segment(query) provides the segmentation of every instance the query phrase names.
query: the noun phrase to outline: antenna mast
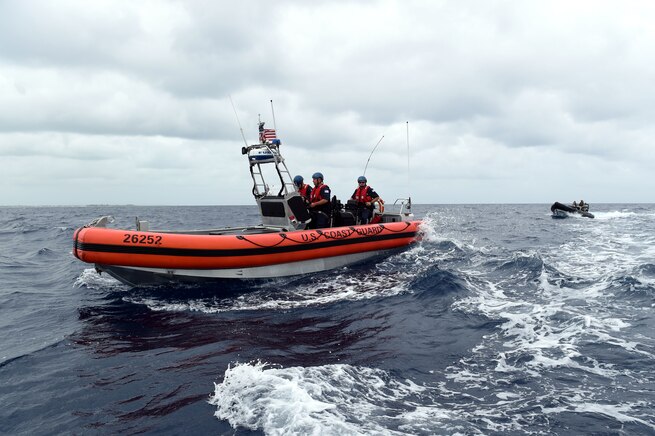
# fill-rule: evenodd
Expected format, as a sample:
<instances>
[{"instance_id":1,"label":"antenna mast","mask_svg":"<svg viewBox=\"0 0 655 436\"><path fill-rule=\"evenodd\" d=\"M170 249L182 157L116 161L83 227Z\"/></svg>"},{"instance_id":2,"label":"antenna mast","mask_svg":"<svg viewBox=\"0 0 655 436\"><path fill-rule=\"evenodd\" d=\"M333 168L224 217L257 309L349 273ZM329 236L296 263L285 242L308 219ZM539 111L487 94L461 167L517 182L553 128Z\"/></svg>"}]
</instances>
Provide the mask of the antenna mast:
<instances>
[{"instance_id":1,"label":"antenna mast","mask_svg":"<svg viewBox=\"0 0 655 436\"><path fill-rule=\"evenodd\" d=\"M369 156L367 160L363 174L365 177L367 167L370 160L374 152L384 137L384 135L382 135L382 136L375 146L374 147Z\"/></svg>"},{"instance_id":2,"label":"antenna mast","mask_svg":"<svg viewBox=\"0 0 655 436\"><path fill-rule=\"evenodd\" d=\"M240 129L241 135L244 141L245 146L248 147L248 144L243 131L238 115L231 97L231 95L228 96L230 101L238 123Z\"/></svg>"},{"instance_id":3,"label":"antenna mast","mask_svg":"<svg viewBox=\"0 0 655 436\"><path fill-rule=\"evenodd\" d=\"M272 98L270 101L272 114L273 122L273 126L277 133L276 124L275 116L274 112L273 101Z\"/></svg>"},{"instance_id":4,"label":"antenna mast","mask_svg":"<svg viewBox=\"0 0 655 436\"><path fill-rule=\"evenodd\" d=\"M410 164L409 133L409 124L407 120L406 122L406 130L407 140L406 138L407 146L407 186L408 192L407 190L408 194L410 190Z\"/></svg>"}]
</instances>

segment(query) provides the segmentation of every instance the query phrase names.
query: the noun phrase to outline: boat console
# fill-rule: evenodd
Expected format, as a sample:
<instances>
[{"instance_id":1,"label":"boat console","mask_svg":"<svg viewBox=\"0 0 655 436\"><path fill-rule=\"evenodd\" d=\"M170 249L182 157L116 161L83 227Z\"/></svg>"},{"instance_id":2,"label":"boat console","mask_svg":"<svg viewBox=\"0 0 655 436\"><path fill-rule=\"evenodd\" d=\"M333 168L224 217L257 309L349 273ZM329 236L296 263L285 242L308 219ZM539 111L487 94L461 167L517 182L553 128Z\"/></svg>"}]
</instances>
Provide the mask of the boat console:
<instances>
[{"instance_id":1,"label":"boat console","mask_svg":"<svg viewBox=\"0 0 655 436\"><path fill-rule=\"evenodd\" d=\"M311 220L311 216L302 197L296 192L292 192L281 196L265 196L256 199L262 218L262 223L266 226L286 227L290 230L304 229Z\"/></svg>"}]
</instances>

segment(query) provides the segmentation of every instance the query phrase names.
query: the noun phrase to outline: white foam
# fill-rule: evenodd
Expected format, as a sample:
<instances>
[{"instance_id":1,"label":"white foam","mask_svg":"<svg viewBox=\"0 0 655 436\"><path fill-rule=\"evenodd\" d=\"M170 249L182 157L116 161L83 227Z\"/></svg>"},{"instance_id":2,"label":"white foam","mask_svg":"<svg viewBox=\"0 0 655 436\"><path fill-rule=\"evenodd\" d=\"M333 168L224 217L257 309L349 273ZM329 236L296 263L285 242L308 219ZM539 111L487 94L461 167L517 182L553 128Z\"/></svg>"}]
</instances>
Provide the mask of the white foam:
<instances>
[{"instance_id":1,"label":"white foam","mask_svg":"<svg viewBox=\"0 0 655 436\"><path fill-rule=\"evenodd\" d=\"M248 364L238 364L226 370L224 382L215 385L215 392L209 403L217 406L216 417L228 421L235 429L240 427L262 431L267 434L378 434L385 435L408 434L428 434L445 431L451 434L470 431L470 425L464 423L471 419L484 421L489 429L500 431L521 428L515 421L500 423L494 421L496 410L463 410L453 403L442 404L442 399L451 398L455 393L444 388L441 384L431 387L419 386L408 380L396 380L383 370L345 365L330 365L308 368L273 368L261 363ZM499 394L499 405L517 404L520 400L514 393Z\"/></svg>"},{"instance_id":2,"label":"white foam","mask_svg":"<svg viewBox=\"0 0 655 436\"><path fill-rule=\"evenodd\" d=\"M635 408L649 408L647 404L640 402L633 405L627 404L610 404L593 402L578 393L574 393L569 398L571 404L555 407L541 407L544 414L559 414L563 412L570 412L592 414L598 414L613 418L617 421L622 423L633 422L641 424L655 430L655 425L646 420L632 415L636 415Z\"/></svg>"},{"instance_id":3,"label":"white foam","mask_svg":"<svg viewBox=\"0 0 655 436\"><path fill-rule=\"evenodd\" d=\"M485 247L475 247L475 240L468 242L464 242L459 236L457 231L453 233L453 229L459 229L460 225L456 222L452 216L440 214L435 212L430 212L423 218L419 227L422 241L428 244L433 254L441 254L433 250L432 244L446 242L452 244L459 250L484 251Z\"/></svg>"},{"instance_id":4,"label":"white foam","mask_svg":"<svg viewBox=\"0 0 655 436\"><path fill-rule=\"evenodd\" d=\"M406 273L401 274L385 275L374 272L365 274L353 274L348 271L341 270L333 276L326 275L316 280L304 281L298 284L291 283L286 286L272 286L246 293L236 297L224 298L188 299L173 302L152 297L145 298L137 296L125 297L132 303L143 304L152 310L161 311L194 311L206 313L218 313L232 311L289 310L297 308L327 305L342 301L355 301L392 296L407 292L408 277Z\"/></svg>"},{"instance_id":5,"label":"white foam","mask_svg":"<svg viewBox=\"0 0 655 436\"><path fill-rule=\"evenodd\" d=\"M628 210L623 210L621 211L594 212L595 219L602 220L608 220L624 218L631 218L638 214Z\"/></svg>"},{"instance_id":6,"label":"white foam","mask_svg":"<svg viewBox=\"0 0 655 436\"><path fill-rule=\"evenodd\" d=\"M128 288L112 277L107 274L100 274L93 268L90 268L83 270L74 283L74 287L86 287L95 290L101 289L118 290L125 290Z\"/></svg>"},{"instance_id":7,"label":"white foam","mask_svg":"<svg viewBox=\"0 0 655 436\"><path fill-rule=\"evenodd\" d=\"M216 417L229 422L235 429L241 427L253 430L261 430L268 434L313 434L317 435L332 434L382 434L386 435L403 434L407 430L413 432L427 422L417 423L417 416L422 415L433 429L439 428L434 420L438 418L452 418L453 412L449 412L444 408L419 406L409 398L426 390L408 380L396 380L383 370L339 364L305 368L301 367L277 368L258 362L249 364L237 364L226 369L224 381L215 385L215 392L209 402L217 407ZM403 431L392 430L402 427Z\"/></svg>"},{"instance_id":8,"label":"white foam","mask_svg":"<svg viewBox=\"0 0 655 436\"><path fill-rule=\"evenodd\" d=\"M510 392L497 392L495 395L499 398L503 400L506 400L514 398L520 398L520 395Z\"/></svg>"},{"instance_id":9,"label":"white foam","mask_svg":"<svg viewBox=\"0 0 655 436\"><path fill-rule=\"evenodd\" d=\"M413 278L451 254L446 251L441 253L420 243L407 250L380 261L369 269L355 271L349 268L338 269L328 274L322 274L271 282L252 291L235 297L225 298L188 299L172 302L154 297L128 296L125 300L137 304L143 304L154 311L196 311L206 313L217 313L231 311L289 310L298 308L328 305L343 301L358 301L389 297L414 292L410 287Z\"/></svg>"},{"instance_id":10,"label":"white foam","mask_svg":"<svg viewBox=\"0 0 655 436\"><path fill-rule=\"evenodd\" d=\"M438 230L440 226L441 222L438 215L432 213L428 213L422 220L421 224L419 226L419 233L423 241L430 242L439 242L443 240L442 236L439 235Z\"/></svg>"},{"instance_id":11,"label":"white foam","mask_svg":"<svg viewBox=\"0 0 655 436\"><path fill-rule=\"evenodd\" d=\"M614 377L619 373L609 365L600 363L588 356L581 360L579 345L581 337L595 336L600 340L608 341L608 331L617 331L627 326L626 322L614 317L602 317L602 313L595 316L585 312L588 308L567 304L569 299L580 298L580 294L573 296L566 290L550 284L543 269L538 281L541 292L540 298L517 300L517 296L503 291L501 285L487 282L485 287L477 289L478 293L455 303L455 309L480 312L493 319L503 319L499 334L487 337L485 342L474 352L485 353L489 350L506 350L497 354L495 371L503 373L526 372L532 376L537 376L553 368L568 368L607 377ZM492 374L483 373L467 367L467 379L480 381L485 379L490 380L494 378ZM627 349L633 349L634 345L625 340L617 339L612 342ZM452 368L457 371L457 376L450 377L462 382L462 368ZM585 299L596 293L585 294Z\"/></svg>"}]
</instances>

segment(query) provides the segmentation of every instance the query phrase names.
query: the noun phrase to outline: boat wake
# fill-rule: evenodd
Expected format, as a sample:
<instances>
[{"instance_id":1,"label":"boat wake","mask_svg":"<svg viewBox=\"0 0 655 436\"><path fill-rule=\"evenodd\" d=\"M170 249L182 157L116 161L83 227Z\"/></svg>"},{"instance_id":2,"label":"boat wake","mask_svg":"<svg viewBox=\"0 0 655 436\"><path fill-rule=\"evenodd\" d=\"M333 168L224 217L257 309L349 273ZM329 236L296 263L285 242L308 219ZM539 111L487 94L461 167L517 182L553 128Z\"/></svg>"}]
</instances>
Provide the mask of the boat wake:
<instances>
[{"instance_id":1,"label":"boat wake","mask_svg":"<svg viewBox=\"0 0 655 436\"><path fill-rule=\"evenodd\" d=\"M150 309L156 311L196 311L204 313L216 313L238 311L285 310L333 304L342 301L355 301L387 297L412 292L408 286L416 272L412 271L402 271L400 265L407 262L414 256L421 256L421 250L417 248L407 253L402 253L376 264L370 264L339 269L330 273L321 273L303 277L280 279L246 285L235 294L224 297L217 297L215 293L207 292L207 288L195 288L204 296L194 297L194 287L177 288L175 294L166 295L161 292L148 289L131 291L123 299L127 302L146 305Z\"/></svg>"},{"instance_id":2,"label":"boat wake","mask_svg":"<svg viewBox=\"0 0 655 436\"><path fill-rule=\"evenodd\" d=\"M596 218L600 220L610 220L624 218L634 218L638 214L633 211L620 211L616 211L598 212L596 214Z\"/></svg>"}]
</instances>

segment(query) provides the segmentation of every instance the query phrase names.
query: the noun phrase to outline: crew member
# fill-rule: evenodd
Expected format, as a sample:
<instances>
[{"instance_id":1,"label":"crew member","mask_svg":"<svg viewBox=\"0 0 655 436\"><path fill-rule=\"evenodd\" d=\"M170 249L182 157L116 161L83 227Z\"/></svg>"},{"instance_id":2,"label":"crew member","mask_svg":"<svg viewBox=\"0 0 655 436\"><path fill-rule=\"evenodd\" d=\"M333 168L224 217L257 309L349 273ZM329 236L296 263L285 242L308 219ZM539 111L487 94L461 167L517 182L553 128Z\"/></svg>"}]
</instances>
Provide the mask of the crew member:
<instances>
[{"instance_id":1,"label":"crew member","mask_svg":"<svg viewBox=\"0 0 655 436\"><path fill-rule=\"evenodd\" d=\"M368 224L373 214L374 205L377 201L381 207L384 203L374 189L367 185L367 180L365 176L361 176L357 178L358 187L354 192L351 198L357 202L357 216L359 224Z\"/></svg>"},{"instance_id":2,"label":"crew member","mask_svg":"<svg viewBox=\"0 0 655 436\"><path fill-rule=\"evenodd\" d=\"M304 178L300 175L296 175L293 180L294 184L296 187L299 193L308 205L309 204L311 192L312 188L308 184L304 184Z\"/></svg>"},{"instance_id":3,"label":"crew member","mask_svg":"<svg viewBox=\"0 0 655 436\"><path fill-rule=\"evenodd\" d=\"M331 191L329 187L323 183L324 179L322 173L316 171L312 176L314 187L311 191L310 198L309 208L312 215L313 227L318 229L330 227L331 204L330 200L331 196Z\"/></svg>"}]
</instances>

